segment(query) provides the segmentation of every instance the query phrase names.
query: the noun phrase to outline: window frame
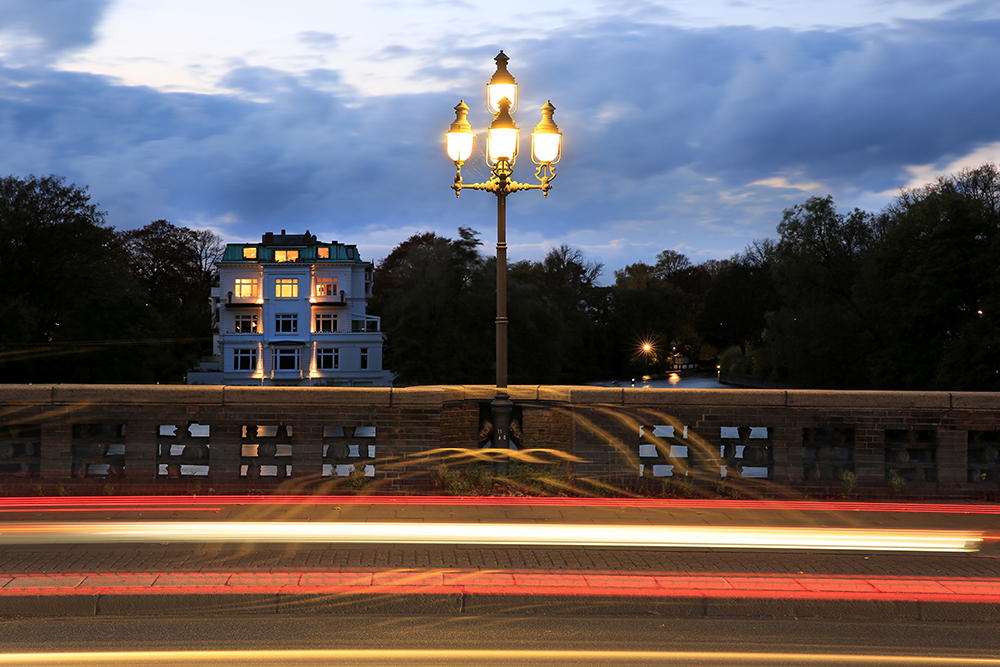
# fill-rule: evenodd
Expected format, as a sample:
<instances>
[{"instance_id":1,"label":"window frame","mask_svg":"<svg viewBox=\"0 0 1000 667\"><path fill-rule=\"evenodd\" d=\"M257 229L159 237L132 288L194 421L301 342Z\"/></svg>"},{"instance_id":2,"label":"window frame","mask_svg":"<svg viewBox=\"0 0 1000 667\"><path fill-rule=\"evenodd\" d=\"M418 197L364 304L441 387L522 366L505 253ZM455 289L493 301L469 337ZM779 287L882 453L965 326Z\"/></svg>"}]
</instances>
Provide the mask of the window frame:
<instances>
[{"instance_id":1,"label":"window frame","mask_svg":"<svg viewBox=\"0 0 1000 667\"><path fill-rule=\"evenodd\" d=\"M317 312L314 316L314 333L332 333L338 331L338 317L336 313ZM322 328L321 323L326 321L330 322L330 328L326 329Z\"/></svg>"},{"instance_id":2,"label":"window frame","mask_svg":"<svg viewBox=\"0 0 1000 667\"><path fill-rule=\"evenodd\" d=\"M317 348L316 354L317 370L339 370L340 352L339 348ZM330 365L323 365L328 362Z\"/></svg>"},{"instance_id":3,"label":"window frame","mask_svg":"<svg viewBox=\"0 0 1000 667\"><path fill-rule=\"evenodd\" d=\"M236 371L257 371L257 355L258 351L256 347L250 348L233 348L233 369Z\"/></svg>"},{"instance_id":4,"label":"window frame","mask_svg":"<svg viewBox=\"0 0 1000 667\"><path fill-rule=\"evenodd\" d=\"M297 324L298 315L294 313L279 313L275 315L275 333L298 333ZM290 328L283 328L285 324L290 324Z\"/></svg>"},{"instance_id":5,"label":"window frame","mask_svg":"<svg viewBox=\"0 0 1000 667\"><path fill-rule=\"evenodd\" d=\"M256 334L261 333L259 322L259 316L256 314L236 314L234 317L234 332L242 334ZM248 321L250 325L250 330L247 331L241 330L241 324L247 323Z\"/></svg>"},{"instance_id":6,"label":"window frame","mask_svg":"<svg viewBox=\"0 0 1000 667\"><path fill-rule=\"evenodd\" d=\"M301 368L301 348L297 347L275 347L273 354L273 371L299 371ZM282 367L283 361L290 358L293 359L294 367Z\"/></svg>"},{"instance_id":7,"label":"window frame","mask_svg":"<svg viewBox=\"0 0 1000 667\"><path fill-rule=\"evenodd\" d=\"M275 278L275 298L298 298L298 278Z\"/></svg>"},{"instance_id":8,"label":"window frame","mask_svg":"<svg viewBox=\"0 0 1000 667\"><path fill-rule=\"evenodd\" d=\"M258 295L258 278L235 278L234 287L234 296L237 298L256 298Z\"/></svg>"},{"instance_id":9,"label":"window frame","mask_svg":"<svg viewBox=\"0 0 1000 667\"><path fill-rule=\"evenodd\" d=\"M334 277L328 277L325 276L316 278L315 292L315 296L319 297L326 296L335 296L337 293L338 280Z\"/></svg>"}]
</instances>

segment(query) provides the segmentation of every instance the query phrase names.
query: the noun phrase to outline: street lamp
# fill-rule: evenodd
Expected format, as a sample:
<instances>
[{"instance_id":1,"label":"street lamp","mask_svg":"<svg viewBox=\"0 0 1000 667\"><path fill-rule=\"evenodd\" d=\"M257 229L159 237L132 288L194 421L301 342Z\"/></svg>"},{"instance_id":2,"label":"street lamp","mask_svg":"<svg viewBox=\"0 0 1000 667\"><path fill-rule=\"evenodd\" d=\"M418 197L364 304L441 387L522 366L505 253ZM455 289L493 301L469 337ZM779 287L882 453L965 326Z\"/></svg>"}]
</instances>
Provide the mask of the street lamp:
<instances>
[{"instance_id":1,"label":"street lamp","mask_svg":"<svg viewBox=\"0 0 1000 667\"><path fill-rule=\"evenodd\" d=\"M497 305L496 328L496 393L491 405L493 432L493 446L510 447L509 432L512 406L507 389L507 348L506 281L507 277L506 198L509 193L525 190L539 189L545 198L555 176L555 165L561 157L561 134L552 118L555 107L549 102L542 106L542 118L532 134L532 159L538 165L535 174L538 183L528 184L512 181L512 175L518 151L519 131L512 117L518 103L517 84L507 69L508 58L502 51L496 57L497 69L487 86L487 108L494 118L487 132L486 158L492 174L488 182L463 184L461 166L471 157L475 136L467 119L469 108L462 100L455 108L456 118L446 135L447 153L457 167L453 187L458 197L463 189L484 190L497 196Z\"/></svg>"}]
</instances>

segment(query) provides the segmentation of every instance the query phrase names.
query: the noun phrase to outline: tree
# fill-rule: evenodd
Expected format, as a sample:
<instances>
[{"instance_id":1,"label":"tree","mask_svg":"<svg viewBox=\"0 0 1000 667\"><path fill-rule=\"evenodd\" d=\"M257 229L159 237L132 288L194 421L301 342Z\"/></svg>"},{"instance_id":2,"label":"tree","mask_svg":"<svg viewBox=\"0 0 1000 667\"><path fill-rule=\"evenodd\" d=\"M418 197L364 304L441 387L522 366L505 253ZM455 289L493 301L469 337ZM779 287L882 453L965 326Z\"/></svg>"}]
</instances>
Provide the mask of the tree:
<instances>
[{"instance_id":1,"label":"tree","mask_svg":"<svg viewBox=\"0 0 1000 667\"><path fill-rule=\"evenodd\" d=\"M213 328L210 294L212 282L211 264L224 248L219 238L207 230L197 232L186 227L178 227L165 220L157 220L139 229L122 232L120 238L129 260L129 266L134 279L143 290L147 307L147 321L158 342L148 350L147 365L156 381L167 382L180 380L184 373L195 365L200 357L210 352Z\"/></svg>"},{"instance_id":2,"label":"tree","mask_svg":"<svg viewBox=\"0 0 1000 667\"><path fill-rule=\"evenodd\" d=\"M871 361L873 385L886 388L960 390L1000 390L1000 211L1000 171L995 164L988 164L942 178L924 188L903 192L887 210L884 239L874 256L868 293L889 345Z\"/></svg>"},{"instance_id":3,"label":"tree","mask_svg":"<svg viewBox=\"0 0 1000 667\"><path fill-rule=\"evenodd\" d=\"M385 366L395 372L398 384L485 383L491 381L492 337L489 333L491 299L484 270L484 261L478 252L478 233L468 228L460 228L458 241L429 233L412 236L394 249L376 268L371 312L382 317L383 330L386 334Z\"/></svg>"},{"instance_id":4,"label":"tree","mask_svg":"<svg viewBox=\"0 0 1000 667\"><path fill-rule=\"evenodd\" d=\"M178 227L165 220L157 220L139 229L126 231L121 234L122 244L129 256L130 265L134 275L146 290L150 300L157 307L171 310L184 301L197 299L202 281L203 266L195 232L185 227Z\"/></svg>"},{"instance_id":5,"label":"tree","mask_svg":"<svg viewBox=\"0 0 1000 667\"><path fill-rule=\"evenodd\" d=\"M127 270L127 261L114 230L105 224L105 214L91 201L87 189L65 184L65 178L53 176L4 177L0 182L0 373L5 382L125 381L140 377L127 363L138 353L130 341L136 333L136 322L129 318L138 303L137 292Z\"/></svg>"},{"instance_id":6,"label":"tree","mask_svg":"<svg viewBox=\"0 0 1000 667\"><path fill-rule=\"evenodd\" d=\"M766 315L777 311L780 304L780 298L772 278L773 257L774 249L773 243L755 242L742 253L717 264L704 300L704 305L699 318L699 331L705 340L720 350L733 346L739 346L744 355L751 348L762 344L767 326Z\"/></svg>"},{"instance_id":7,"label":"tree","mask_svg":"<svg viewBox=\"0 0 1000 667\"><path fill-rule=\"evenodd\" d=\"M480 255L478 233L462 227L456 241L429 232L413 236L400 244L375 268L375 293L368 310L380 316L387 337L386 366L394 371L400 384L457 383L492 383L495 377L495 340L496 262ZM581 252L565 245L551 250L542 262L520 261L508 265L507 287L508 335L508 378L510 383L553 383L591 379L605 367L599 314L603 312L606 290L595 285L602 265L587 261Z\"/></svg>"},{"instance_id":8,"label":"tree","mask_svg":"<svg viewBox=\"0 0 1000 667\"><path fill-rule=\"evenodd\" d=\"M511 381L522 383L550 383L581 382L604 376L609 369L602 318L606 310L607 289L599 287L596 282L603 268L601 264L588 261L580 250L564 245L550 249L542 262L521 261L511 266L509 273L509 296Z\"/></svg>"},{"instance_id":9,"label":"tree","mask_svg":"<svg viewBox=\"0 0 1000 667\"><path fill-rule=\"evenodd\" d=\"M640 262L626 266L623 270L614 272L616 280L611 290L611 301L609 322L610 338L614 342L615 368L637 370L646 368L645 358L636 354L643 344L649 343L660 352L659 359L665 358L664 352L672 352L674 347L689 329L691 311L685 293L671 282L660 277L655 267Z\"/></svg>"},{"instance_id":10,"label":"tree","mask_svg":"<svg viewBox=\"0 0 1000 667\"><path fill-rule=\"evenodd\" d=\"M869 350L883 345L870 304L858 290L859 281L878 239L876 216L856 209L846 215L838 213L830 196L822 198L814 197L785 211L777 230L781 236L774 253L774 277L784 307L768 318L768 334L780 378L797 386L821 388L865 388L869 387L866 360Z\"/></svg>"}]
</instances>

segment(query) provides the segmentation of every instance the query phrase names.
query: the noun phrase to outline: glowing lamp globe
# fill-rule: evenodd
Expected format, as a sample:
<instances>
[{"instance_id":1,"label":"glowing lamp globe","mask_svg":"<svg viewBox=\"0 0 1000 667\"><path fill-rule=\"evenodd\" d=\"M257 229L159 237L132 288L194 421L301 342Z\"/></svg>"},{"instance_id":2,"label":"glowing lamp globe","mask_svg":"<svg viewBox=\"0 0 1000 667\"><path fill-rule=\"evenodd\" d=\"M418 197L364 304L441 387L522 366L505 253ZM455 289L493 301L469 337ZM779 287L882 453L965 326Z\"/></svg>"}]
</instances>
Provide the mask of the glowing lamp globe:
<instances>
[{"instance_id":1,"label":"glowing lamp globe","mask_svg":"<svg viewBox=\"0 0 1000 667\"><path fill-rule=\"evenodd\" d=\"M501 51L495 59L497 65L497 69L487 86L487 104L489 112L495 116L500 112L500 101L505 98L510 102L509 113L514 113L517 109L517 85L513 77L507 70L508 57Z\"/></svg>"},{"instance_id":2,"label":"glowing lamp globe","mask_svg":"<svg viewBox=\"0 0 1000 667\"><path fill-rule=\"evenodd\" d=\"M519 131L514 123L509 111L511 102L505 98L499 101L499 112L488 130L487 139L487 152L490 163L494 164L503 161L513 163L518 153Z\"/></svg>"},{"instance_id":3,"label":"glowing lamp globe","mask_svg":"<svg viewBox=\"0 0 1000 667\"><path fill-rule=\"evenodd\" d=\"M446 135L446 146L447 152L452 161L458 163L463 163L471 156L474 144L475 136L467 119L469 108L463 101L455 107L456 118Z\"/></svg>"},{"instance_id":4,"label":"glowing lamp globe","mask_svg":"<svg viewBox=\"0 0 1000 667\"><path fill-rule=\"evenodd\" d=\"M555 108L549 100L541 108L543 117L532 134L532 160L539 164L554 164L558 162L561 156L561 134L552 118Z\"/></svg>"}]
</instances>

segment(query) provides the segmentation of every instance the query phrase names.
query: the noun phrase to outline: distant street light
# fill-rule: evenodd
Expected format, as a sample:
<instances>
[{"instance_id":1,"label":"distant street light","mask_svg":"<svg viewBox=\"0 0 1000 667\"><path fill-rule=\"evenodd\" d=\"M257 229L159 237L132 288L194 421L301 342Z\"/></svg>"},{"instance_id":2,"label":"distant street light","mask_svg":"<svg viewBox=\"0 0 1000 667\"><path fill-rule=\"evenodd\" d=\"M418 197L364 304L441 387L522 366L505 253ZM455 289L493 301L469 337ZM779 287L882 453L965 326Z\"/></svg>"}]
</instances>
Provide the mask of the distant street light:
<instances>
[{"instance_id":1,"label":"distant street light","mask_svg":"<svg viewBox=\"0 0 1000 667\"><path fill-rule=\"evenodd\" d=\"M654 349L652 344L648 342L642 343L642 351L644 358L644 380L648 375L648 371L649 359L654 353Z\"/></svg>"},{"instance_id":2,"label":"distant street light","mask_svg":"<svg viewBox=\"0 0 1000 667\"><path fill-rule=\"evenodd\" d=\"M463 189L484 190L497 195L497 304L496 327L496 393L491 405L492 421L494 429L493 446L509 446L509 428L513 404L507 391L507 335L506 296L507 262L506 227L506 198L509 193L525 190L540 189L545 197L556 174L554 166L561 158L561 134L552 118L555 108L549 101L541 107L542 118L532 134L532 159L538 166L535 173L538 184L517 183L511 179L518 151L519 131L511 117L518 107L517 83L507 69L508 57L501 51L496 58L497 69L487 87L487 108L494 117L486 136L486 161L492 172L489 182L468 184L462 182L461 167L472 155L475 136L467 119L469 108L462 100L455 108L456 118L446 135L447 153L457 167L453 187L458 197Z\"/></svg>"}]
</instances>

